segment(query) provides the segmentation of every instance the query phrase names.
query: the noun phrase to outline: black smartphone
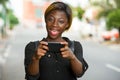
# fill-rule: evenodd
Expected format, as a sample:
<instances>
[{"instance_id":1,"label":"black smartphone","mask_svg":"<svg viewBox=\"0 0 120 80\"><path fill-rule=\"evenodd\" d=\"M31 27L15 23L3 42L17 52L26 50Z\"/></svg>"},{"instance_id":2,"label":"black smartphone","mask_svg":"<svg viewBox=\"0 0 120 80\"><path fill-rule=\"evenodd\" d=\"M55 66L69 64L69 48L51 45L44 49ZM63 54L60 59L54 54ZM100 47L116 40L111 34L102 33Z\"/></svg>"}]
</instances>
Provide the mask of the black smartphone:
<instances>
[{"instance_id":1,"label":"black smartphone","mask_svg":"<svg viewBox=\"0 0 120 80\"><path fill-rule=\"evenodd\" d=\"M48 42L49 53L50 52L56 52L57 53L61 51L59 50L65 46L59 42Z\"/></svg>"}]
</instances>

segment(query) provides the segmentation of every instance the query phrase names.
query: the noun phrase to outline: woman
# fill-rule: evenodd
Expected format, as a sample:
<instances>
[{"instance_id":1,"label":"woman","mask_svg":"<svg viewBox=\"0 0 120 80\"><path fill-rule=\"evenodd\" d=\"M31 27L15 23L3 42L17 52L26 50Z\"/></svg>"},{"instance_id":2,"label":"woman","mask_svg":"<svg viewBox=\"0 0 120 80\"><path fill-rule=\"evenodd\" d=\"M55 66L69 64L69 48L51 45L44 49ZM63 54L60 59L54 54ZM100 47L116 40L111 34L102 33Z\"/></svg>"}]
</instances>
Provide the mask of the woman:
<instances>
[{"instance_id":1,"label":"woman","mask_svg":"<svg viewBox=\"0 0 120 80\"><path fill-rule=\"evenodd\" d=\"M81 77L83 75L87 68L87 64L84 59L83 56L82 46L81 46L80 42L76 41L72 41L66 37L62 37L62 33L70 28L72 21L72 12L70 7L66 4L62 2L54 2L46 9L45 14L45 20L47 33L47 37L42 39L42 40L36 42L36 41L28 43L25 48L25 65L26 79L29 80L77 80L77 77ZM64 47L60 48L60 52L50 52L50 47L48 47L48 42L58 42L62 45L64 45Z\"/></svg>"}]
</instances>

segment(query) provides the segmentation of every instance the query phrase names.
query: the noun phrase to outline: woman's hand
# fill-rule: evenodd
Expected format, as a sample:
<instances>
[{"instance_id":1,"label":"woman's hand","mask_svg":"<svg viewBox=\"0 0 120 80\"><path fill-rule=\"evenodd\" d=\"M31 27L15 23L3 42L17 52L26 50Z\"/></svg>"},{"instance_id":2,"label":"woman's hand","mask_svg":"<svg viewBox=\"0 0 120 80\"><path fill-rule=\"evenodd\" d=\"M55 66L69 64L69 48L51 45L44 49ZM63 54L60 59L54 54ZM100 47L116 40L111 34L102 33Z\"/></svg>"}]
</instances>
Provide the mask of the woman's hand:
<instances>
[{"instance_id":1,"label":"woman's hand","mask_svg":"<svg viewBox=\"0 0 120 80\"><path fill-rule=\"evenodd\" d=\"M63 48L61 48L61 51L62 57L67 58L70 60L71 66L71 67L73 71L76 76L80 76L81 75L83 71L82 72L83 68L82 70L82 64L77 58L72 51L68 46L68 43L66 42L62 42L60 43L66 46Z\"/></svg>"},{"instance_id":2,"label":"woman's hand","mask_svg":"<svg viewBox=\"0 0 120 80\"><path fill-rule=\"evenodd\" d=\"M75 56L72 51L68 46L68 43L66 42L61 42L61 44L66 45L64 47L60 49L61 51L62 56L63 58L67 58L71 60L75 58Z\"/></svg>"},{"instance_id":3,"label":"woman's hand","mask_svg":"<svg viewBox=\"0 0 120 80\"><path fill-rule=\"evenodd\" d=\"M44 56L48 49L48 45L47 47L48 43L44 41L40 41L39 46L38 45L37 51L34 56L36 59L40 59L43 55Z\"/></svg>"}]
</instances>

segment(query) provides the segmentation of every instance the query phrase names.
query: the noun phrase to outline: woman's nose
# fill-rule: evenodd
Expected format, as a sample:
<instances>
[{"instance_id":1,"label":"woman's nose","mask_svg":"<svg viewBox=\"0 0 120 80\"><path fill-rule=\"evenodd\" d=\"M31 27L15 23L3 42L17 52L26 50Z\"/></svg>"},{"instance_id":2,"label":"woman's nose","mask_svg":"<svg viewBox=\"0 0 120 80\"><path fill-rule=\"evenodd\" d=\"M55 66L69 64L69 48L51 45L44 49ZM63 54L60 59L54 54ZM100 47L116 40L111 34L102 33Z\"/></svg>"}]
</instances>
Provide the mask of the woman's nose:
<instances>
[{"instance_id":1,"label":"woman's nose","mask_svg":"<svg viewBox=\"0 0 120 80\"><path fill-rule=\"evenodd\" d=\"M54 27L58 26L58 22L56 21L54 21L53 26L56 26Z\"/></svg>"}]
</instances>

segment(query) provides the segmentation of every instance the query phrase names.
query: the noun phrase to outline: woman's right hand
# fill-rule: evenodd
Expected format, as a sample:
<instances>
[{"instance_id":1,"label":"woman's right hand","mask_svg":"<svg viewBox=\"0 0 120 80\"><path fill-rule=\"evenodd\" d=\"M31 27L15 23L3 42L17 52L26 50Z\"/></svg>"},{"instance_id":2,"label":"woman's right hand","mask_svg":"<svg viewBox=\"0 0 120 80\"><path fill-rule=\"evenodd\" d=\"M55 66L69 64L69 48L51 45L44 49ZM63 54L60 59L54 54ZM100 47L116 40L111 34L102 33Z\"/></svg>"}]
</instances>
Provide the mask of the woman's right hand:
<instances>
[{"instance_id":1,"label":"woman's right hand","mask_svg":"<svg viewBox=\"0 0 120 80\"><path fill-rule=\"evenodd\" d=\"M47 47L48 43L44 41L40 41L39 45L36 52L34 56L34 58L38 60L43 56L45 55L48 50L48 45Z\"/></svg>"}]
</instances>

